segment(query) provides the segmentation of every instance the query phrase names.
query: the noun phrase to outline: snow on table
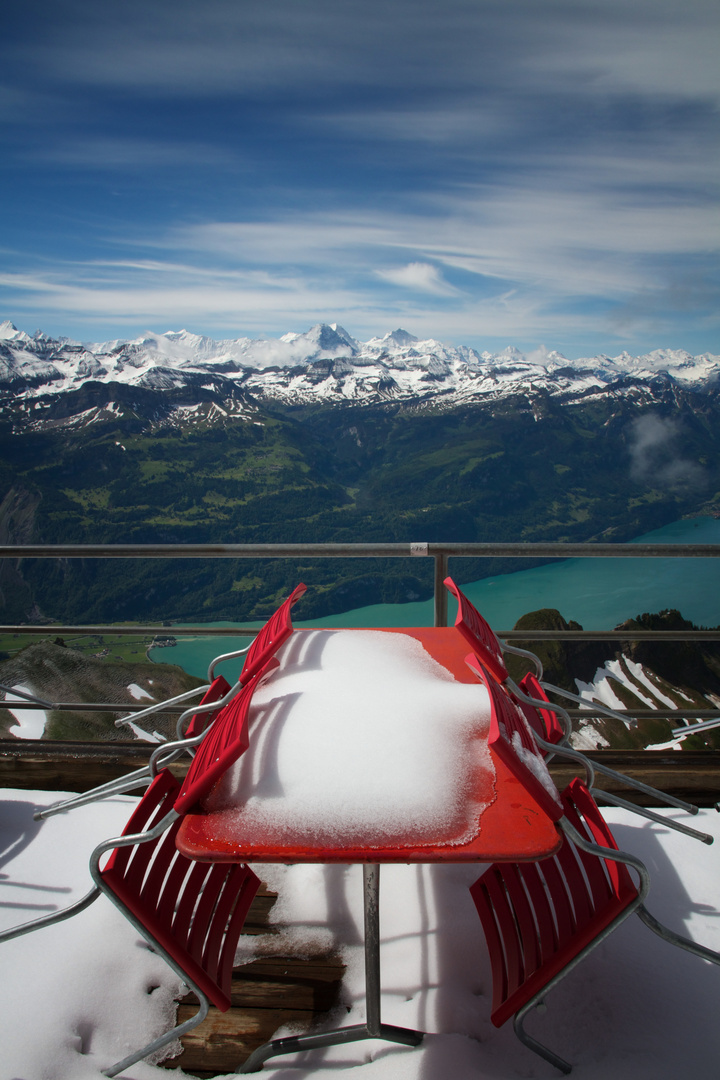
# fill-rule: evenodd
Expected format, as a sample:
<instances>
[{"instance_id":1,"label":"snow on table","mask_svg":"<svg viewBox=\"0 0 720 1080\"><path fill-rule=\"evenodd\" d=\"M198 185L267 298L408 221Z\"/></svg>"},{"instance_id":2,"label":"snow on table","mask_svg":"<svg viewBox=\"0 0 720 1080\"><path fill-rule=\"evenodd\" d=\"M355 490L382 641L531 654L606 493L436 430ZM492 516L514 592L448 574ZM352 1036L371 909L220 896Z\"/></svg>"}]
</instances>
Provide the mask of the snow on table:
<instances>
[{"instance_id":1,"label":"snow on table","mask_svg":"<svg viewBox=\"0 0 720 1080\"><path fill-rule=\"evenodd\" d=\"M280 666L254 694L250 717L250 747L208 801L207 809L223 813L223 821L250 843L257 839L268 845L287 834L311 836L314 843L423 845L468 843L477 833L482 812L494 794L494 769L487 745L489 706L486 690L478 683L462 683L432 657L416 638L400 633L366 630L296 632L278 654Z\"/></svg>"}]
</instances>

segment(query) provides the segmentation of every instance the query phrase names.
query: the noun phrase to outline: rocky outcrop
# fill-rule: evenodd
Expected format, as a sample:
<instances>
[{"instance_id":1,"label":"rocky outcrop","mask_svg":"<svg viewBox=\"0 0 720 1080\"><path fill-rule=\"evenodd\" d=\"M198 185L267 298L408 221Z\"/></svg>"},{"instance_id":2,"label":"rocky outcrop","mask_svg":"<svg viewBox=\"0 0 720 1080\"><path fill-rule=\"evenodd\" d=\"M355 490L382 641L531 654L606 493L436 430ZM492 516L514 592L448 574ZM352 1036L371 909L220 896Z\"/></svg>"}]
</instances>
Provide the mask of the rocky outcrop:
<instances>
[{"instance_id":1,"label":"rocky outcrop","mask_svg":"<svg viewBox=\"0 0 720 1080\"><path fill-rule=\"evenodd\" d=\"M44 639L28 646L0 664L0 683L6 687L23 687L32 694L51 703L71 702L119 703L118 713L53 710L48 708L43 739L58 739L114 741L133 738L132 728L115 728L115 718L126 714L121 705L141 702L148 705L155 701L163 701L202 684L202 680L188 674L175 665L140 662L134 663L102 657L89 656L73 648ZM177 714L159 714L147 722L147 729L170 737L174 736ZM18 719L6 709L0 708L0 738L13 738L23 734L10 728L18 728ZM0 691L4 699L7 693Z\"/></svg>"}]
</instances>

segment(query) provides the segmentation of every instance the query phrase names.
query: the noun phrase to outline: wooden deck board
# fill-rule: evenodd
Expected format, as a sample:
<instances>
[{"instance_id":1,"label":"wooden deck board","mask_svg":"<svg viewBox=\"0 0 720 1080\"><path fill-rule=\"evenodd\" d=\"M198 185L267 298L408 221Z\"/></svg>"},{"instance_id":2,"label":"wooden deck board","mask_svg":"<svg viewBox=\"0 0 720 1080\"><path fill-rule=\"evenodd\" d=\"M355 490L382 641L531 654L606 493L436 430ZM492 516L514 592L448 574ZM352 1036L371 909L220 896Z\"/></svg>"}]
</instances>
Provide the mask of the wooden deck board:
<instances>
[{"instance_id":1,"label":"wooden deck board","mask_svg":"<svg viewBox=\"0 0 720 1080\"><path fill-rule=\"evenodd\" d=\"M282 1025L295 1024L303 1031L309 1030L317 1019L338 1004L344 965L336 953L311 957L264 955L234 971L231 993L232 1006L225 1014L213 1007L204 1021L182 1038L183 1053L160 1063L167 1069L181 1068L185 1073L201 1080L235 1071L255 1049L270 1039ZM243 933L258 934L278 931L269 921L269 914L276 897L263 883L251 907ZM179 1004L177 1023L190 1019L197 1009L197 997L189 993Z\"/></svg>"},{"instance_id":2,"label":"wooden deck board","mask_svg":"<svg viewBox=\"0 0 720 1080\"><path fill-rule=\"evenodd\" d=\"M148 744L128 743L78 743L9 739L0 741L0 787L82 792L146 764L154 747ZM700 806L714 806L720 799L720 751L657 751L603 750L589 751L587 755L660 789L690 800ZM560 789L580 770L557 759L550 763L550 771ZM598 774L597 786L620 792L621 788ZM189 762L178 761L170 768L178 775L183 775ZM645 802L647 797L628 794L630 801Z\"/></svg>"}]
</instances>

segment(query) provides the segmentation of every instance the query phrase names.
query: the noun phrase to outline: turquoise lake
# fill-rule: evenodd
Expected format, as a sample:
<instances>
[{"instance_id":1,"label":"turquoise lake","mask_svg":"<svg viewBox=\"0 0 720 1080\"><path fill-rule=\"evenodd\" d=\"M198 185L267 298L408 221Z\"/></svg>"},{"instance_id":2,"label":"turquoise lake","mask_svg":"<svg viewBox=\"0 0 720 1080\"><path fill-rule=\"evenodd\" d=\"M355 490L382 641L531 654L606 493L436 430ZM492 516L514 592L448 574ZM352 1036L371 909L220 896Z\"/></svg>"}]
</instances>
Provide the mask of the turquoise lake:
<instances>
[{"instance_id":1,"label":"turquoise lake","mask_svg":"<svg viewBox=\"0 0 720 1080\"><path fill-rule=\"evenodd\" d=\"M720 559L692 558L661 559L570 559L462 585L463 590L496 631L510 630L523 614L544 607L557 608L567 621L573 619L587 629L611 629L624 620L642 613L675 608L698 626L714 627L720 624ZM301 618L302 600L297 603L294 624L299 627L374 627L433 625L433 600L400 604L372 605L321 619L304 622ZM193 675L204 678L213 656L247 646L248 638L196 638L180 639L177 647L150 651L152 661L178 664ZM703 517L682 520L636 538L634 542L720 544L720 520ZM231 662L219 669L229 677L237 665ZM258 626L262 624L212 623L213 626ZM454 618L455 600L450 603L450 614Z\"/></svg>"}]
</instances>

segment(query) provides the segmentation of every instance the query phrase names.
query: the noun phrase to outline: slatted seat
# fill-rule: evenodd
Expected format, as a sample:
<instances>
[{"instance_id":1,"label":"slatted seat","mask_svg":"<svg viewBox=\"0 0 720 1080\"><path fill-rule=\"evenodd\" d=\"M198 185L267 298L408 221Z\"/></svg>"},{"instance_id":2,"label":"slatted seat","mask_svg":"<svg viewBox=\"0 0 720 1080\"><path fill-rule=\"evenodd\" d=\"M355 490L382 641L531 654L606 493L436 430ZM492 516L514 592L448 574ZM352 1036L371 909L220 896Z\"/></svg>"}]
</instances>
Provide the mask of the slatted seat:
<instances>
[{"instance_id":1,"label":"slatted seat","mask_svg":"<svg viewBox=\"0 0 720 1080\"><path fill-rule=\"evenodd\" d=\"M534 673L528 672L518 684L519 688L527 698L535 703L519 700L522 709L535 734L545 741L555 746L561 745L565 739L566 733L555 712L540 681Z\"/></svg>"},{"instance_id":2,"label":"slatted seat","mask_svg":"<svg viewBox=\"0 0 720 1080\"><path fill-rule=\"evenodd\" d=\"M255 638L247 654L240 680L242 684L250 680L259 670L263 668L268 659L275 654L280 646L289 638L292 633L291 611L293 606L306 591L306 586L301 582L267 622Z\"/></svg>"},{"instance_id":3,"label":"slatted seat","mask_svg":"<svg viewBox=\"0 0 720 1080\"><path fill-rule=\"evenodd\" d=\"M223 1012L230 1007L229 989L237 940L251 902L259 885L259 879L243 864L206 864L194 862L176 850L175 837L181 820L180 816L154 841L138 843L138 838L151 831L177 807L181 786L168 770L162 770L156 777L128 822L122 838L128 842L115 846L106 865L93 874L100 890L113 895L145 936L161 947L180 974ZM92 857L97 865L103 852L101 847ZM164 1041L177 1037L171 1033Z\"/></svg>"},{"instance_id":4,"label":"slatted seat","mask_svg":"<svg viewBox=\"0 0 720 1080\"><path fill-rule=\"evenodd\" d=\"M221 708L206 737L202 740L182 783L166 767L156 774L133 813L121 837L108 840L96 847L90 858L90 870L95 886L82 900L64 910L1 933L1 942L75 916L104 892L199 997L200 1007L196 1015L108 1069L104 1075L113 1076L195 1027L206 1015L211 1002L224 1012L231 1006L229 991L237 939L260 880L243 864L203 864L189 859L176 850L175 839L182 815L208 794L223 772L247 749L249 712L253 692L278 663L272 658L250 678L231 701ZM101 862L108 852L110 857L102 867Z\"/></svg>"},{"instance_id":5,"label":"slatted seat","mask_svg":"<svg viewBox=\"0 0 720 1080\"><path fill-rule=\"evenodd\" d=\"M480 876L470 890L483 926L490 955L493 980L492 1022L499 1027L514 1015L514 1030L523 1043L567 1074L571 1065L528 1034L524 1028L525 1017L582 959L630 915L636 912L645 924L666 941L719 965L720 954L680 936L657 921L643 905L651 883L647 869L639 859L619 850L589 788L580 780L575 778L560 796L551 778L526 716L507 690L473 657L489 695L491 716L488 744L556 825L563 839L557 854L536 863L495 863ZM637 884L627 867L637 872Z\"/></svg>"},{"instance_id":6,"label":"slatted seat","mask_svg":"<svg viewBox=\"0 0 720 1080\"><path fill-rule=\"evenodd\" d=\"M502 683L506 681L509 675L503 656L504 649L491 627L451 578L444 579L444 585L455 597L458 603L458 610L454 625L497 680Z\"/></svg>"},{"instance_id":7,"label":"slatted seat","mask_svg":"<svg viewBox=\"0 0 720 1080\"><path fill-rule=\"evenodd\" d=\"M506 687L518 706L525 712L538 744L544 751L548 759L555 754L580 762L589 770L589 759L567 746L571 732L571 721L566 711L548 700L546 690L560 694L580 703L581 698L551 684L542 682L542 663L532 653L502 644L482 616L451 579L447 577L444 584L458 599L458 610L455 625L474 650L467 662L480 678L477 668L480 662L496 681ZM594 771L600 772L616 781L663 803L693 814L698 814L698 807L610 768L602 763L594 761L588 775L588 783L592 787ZM536 674L528 673L518 687L510 676L503 658L505 652L520 655L535 662ZM657 818L651 812L637 807L613 793L603 792L603 799L647 818ZM708 844L714 842L711 836L677 822L663 819L669 827ZM597 712L618 717L612 710L599 706Z\"/></svg>"},{"instance_id":8,"label":"slatted seat","mask_svg":"<svg viewBox=\"0 0 720 1080\"><path fill-rule=\"evenodd\" d=\"M256 665L254 676L245 682L240 691L221 711L218 717L200 743L179 791L174 809L179 814L186 812L209 791L229 767L249 748L249 712L252 696L257 686L278 666L278 661L271 656L260 669Z\"/></svg>"},{"instance_id":9,"label":"slatted seat","mask_svg":"<svg viewBox=\"0 0 720 1080\"><path fill-rule=\"evenodd\" d=\"M550 981L593 944L608 927L631 914L640 901L640 893L625 865L584 852L566 835L559 853L538 863L497 863L490 867L469 889L481 919L491 959L493 979L492 1023L498 1028L547 987ZM589 842L616 852L618 848L592 797L581 780L574 780L562 794L562 813Z\"/></svg>"}]
</instances>

